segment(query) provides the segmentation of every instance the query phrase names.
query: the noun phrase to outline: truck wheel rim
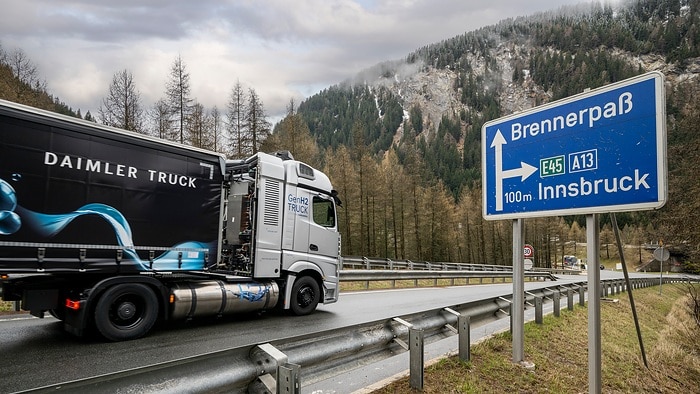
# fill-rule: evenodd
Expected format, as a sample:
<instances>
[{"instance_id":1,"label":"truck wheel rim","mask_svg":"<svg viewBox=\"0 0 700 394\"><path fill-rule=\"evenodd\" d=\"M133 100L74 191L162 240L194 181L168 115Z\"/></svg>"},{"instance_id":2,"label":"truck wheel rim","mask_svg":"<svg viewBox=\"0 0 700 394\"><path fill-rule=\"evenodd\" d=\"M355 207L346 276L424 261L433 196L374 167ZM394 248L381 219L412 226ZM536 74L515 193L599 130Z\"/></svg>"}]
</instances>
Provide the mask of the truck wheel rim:
<instances>
[{"instance_id":1,"label":"truck wheel rim","mask_svg":"<svg viewBox=\"0 0 700 394\"><path fill-rule=\"evenodd\" d=\"M143 304L138 302L140 301L129 295L125 295L114 301L112 305L110 316L110 320L114 326L124 329L132 327L139 323L141 321L143 312Z\"/></svg>"},{"instance_id":2,"label":"truck wheel rim","mask_svg":"<svg viewBox=\"0 0 700 394\"><path fill-rule=\"evenodd\" d=\"M299 305L303 307L305 307L309 305L313 302L315 296L314 292L312 288L307 286L308 287L303 287L299 292Z\"/></svg>"},{"instance_id":3,"label":"truck wheel rim","mask_svg":"<svg viewBox=\"0 0 700 394\"><path fill-rule=\"evenodd\" d=\"M130 302L123 302L117 309L117 315L120 320L127 320L133 318L136 312L136 308L134 304Z\"/></svg>"}]
</instances>

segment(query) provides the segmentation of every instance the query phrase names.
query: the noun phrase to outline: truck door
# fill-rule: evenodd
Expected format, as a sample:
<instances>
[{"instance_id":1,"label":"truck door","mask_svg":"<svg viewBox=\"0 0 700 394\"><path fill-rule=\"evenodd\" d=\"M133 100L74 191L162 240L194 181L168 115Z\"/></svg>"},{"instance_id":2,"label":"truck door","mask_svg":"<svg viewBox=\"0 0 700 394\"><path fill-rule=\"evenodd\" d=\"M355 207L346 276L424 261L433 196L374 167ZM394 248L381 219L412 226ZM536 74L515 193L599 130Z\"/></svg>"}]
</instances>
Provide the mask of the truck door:
<instances>
[{"instance_id":1,"label":"truck door","mask_svg":"<svg viewBox=\"0 0 700 394\"><path fill-rule=\"evenodd\" d=\"M336 259L339 253L339 235L337 228L335 206L331 198L303 188L289 187L290 192L287 197L287 223L285 227L286 234L285 239L285 245L292 246L291 251L308 254L308 259L313 261L316 256L323 256L332 259Z\"/></svg>"},{"instance_id":2,"label":"truck door","mask_svg":"<svg viewBox=\"0 0 700 394\"><path fill-rule=\"evenodd\" d=\"M335 258L339 255L339 233L337 230L337 225L335 205L333 201L330 197L321 195L313 195L311 198L312 219L309 228L309 253Z\"/></svg>"}]
</instances>

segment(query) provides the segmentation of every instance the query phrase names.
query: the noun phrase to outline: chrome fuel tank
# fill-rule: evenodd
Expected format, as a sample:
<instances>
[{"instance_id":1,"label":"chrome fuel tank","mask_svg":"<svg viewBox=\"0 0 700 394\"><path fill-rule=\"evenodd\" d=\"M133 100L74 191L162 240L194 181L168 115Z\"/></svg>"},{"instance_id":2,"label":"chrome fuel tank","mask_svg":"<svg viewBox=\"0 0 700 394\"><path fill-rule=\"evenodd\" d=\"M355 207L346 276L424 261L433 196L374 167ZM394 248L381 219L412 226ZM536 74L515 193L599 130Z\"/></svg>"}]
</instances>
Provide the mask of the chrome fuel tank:
<instances>
[{"instance_id":1,"label":"chrome fuel tank","mask_svg":"<svg viewBox=\"0 0 700 394\"><path fill-rule=\"evenodd\" d=\"M276 305L280 297L279 286L274 282L256 282L228 283L216 280L197 282L183 282L174 284L171 288L171 295L170 299L172 319L186 319L203 316L214 316L245 312L249 312L272 308Z\"/></svg>"}]
</instances>

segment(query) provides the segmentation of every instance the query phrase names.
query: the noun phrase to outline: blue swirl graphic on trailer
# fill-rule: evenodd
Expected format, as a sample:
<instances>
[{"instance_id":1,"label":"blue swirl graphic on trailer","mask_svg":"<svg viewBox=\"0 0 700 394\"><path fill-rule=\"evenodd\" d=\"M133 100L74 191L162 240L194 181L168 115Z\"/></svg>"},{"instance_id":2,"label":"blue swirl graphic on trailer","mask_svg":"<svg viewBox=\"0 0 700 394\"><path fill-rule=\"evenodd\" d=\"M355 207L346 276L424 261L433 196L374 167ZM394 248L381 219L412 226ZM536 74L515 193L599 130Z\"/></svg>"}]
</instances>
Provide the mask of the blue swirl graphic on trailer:
<instances>
[{"instance_id":1,"label":"blue swirl graphic on trailer","mask_svg":"<svg viewBox=\"0 0 700 394\"><path fill-rule=\"evenodd\" d=\"M10 235L16 232L24 225L43 237L52 237L59 233L76 218L86 215L96 215L108 222L114 231L118 244L122 247L128 258L136 262L142 270L150 270L151 262L140 259L133 244L132 231L126 218L116 209L105 204L97 203L87 204L72 212L63 214L43 214L26 209L17 204L17 198L14 188L4 180L0 178L0 235ZM188 241L176 245L153 260L152 270L183 270L202 269L204 264L203 253L210 247L206 243Z\"/></svg>"}]
</instances>

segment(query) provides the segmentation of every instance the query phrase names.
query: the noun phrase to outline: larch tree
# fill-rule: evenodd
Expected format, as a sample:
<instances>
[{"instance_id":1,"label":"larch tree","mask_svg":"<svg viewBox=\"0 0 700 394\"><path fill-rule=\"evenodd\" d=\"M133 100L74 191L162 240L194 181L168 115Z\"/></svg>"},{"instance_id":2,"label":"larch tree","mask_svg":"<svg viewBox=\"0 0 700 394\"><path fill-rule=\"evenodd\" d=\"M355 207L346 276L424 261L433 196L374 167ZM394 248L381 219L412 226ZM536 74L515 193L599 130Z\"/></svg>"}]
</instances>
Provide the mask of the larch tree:
<instances>
[{"instance_id":1,"label":"larch tree","mask_svg":"<svg viewBox=\"0 0 700 394\"><path fill-rule=\"evenodd\" d=\"M190 76L186 69L186 66L179 54L172 65L170 75L166 85L166 98L170 111L178 136L180 143L184 143L186 139L185 133L187 130L187 121L193 106L192 104L193 100L190 95L191 93Z\"/></svg>"},{"instance_id":2,"label":"larch tree","mask_svg":"<svg viewBox=\"0 0 700 394\"><path fill-rule=\"evenodd\" d=\"M244 129L245 119L245 105L247 99L245 89L238 80L231 91L227 105L226 118L226 127L230 145L227 153L234 158L244 158L246 154L246 146Z\"/></svg>"},{"instance_id":3,"label":"larch tree","mask_svg":"<svg viewBox=\"0 0 700 394\"><path fill-rule=\"evenodd\" d=\"M275 126L274 131L261 145L261 149L266 152L271 152L281 150L287 150L291 152L295 159L306 163L317 168L319 149L310 131L308 126L300 115L296 113L293 99L291 99L287 109L287 116Z\"/></svg>"},{"instance_id":4,"label":"larch tree","mask_svg":"<svg viewBox=\"0 0 700 394\"><path fill-rule=\"evenodd\" d=\"M143 110L141 106L140 94L136 87L132 73L125 69L115 73L109 86L107 96L102 101L98 109L98 113L101 123L111 126L116 127L135 132L144 132L143 125Z\"/></svg>"},{"instance_id":5,"label":"larch tree","mask_svg":"<svg viewBox=\"0 0 700 394\"><path fill-rule=\"evenodd\" d=\"M222 134L221 113L216 105L214 106L210 112L208 117L212 141L212 145L207 148L214 151L221 152L223 147L222 138L223 140Z\"/></svg>"},{"instance_id":6,"label":"larch tree","mask_svg":"<svg viewBox=\"0 0 700 394\"><path fill-rule=\"evenodd\" d=\"M152 124L152 130L151 134L162 139L171 140L175 139L173 124L170 114L170 109L166 100L164 99L159 99L154 105L150 111L150 116Z\"/></svg>"},{"instance_id":7,"label":"larch tree","mask_svg":"<svg viewBox=\"0 0 700 394\"><path fill-rule=\"evenodd\" d=\"M253 88L249 88L248 93L248 101L245 110L244 127L246 138L249 144L248 149L248 154L256 154L260 149L261 143L271 134L271 124L266 118L263 104L258 94Z\"/></svg>"},{"instance_id":8,"label":"larch tree","mask_svg":"<svg viewBox=\"0 0 700 394\"><path fill-rule=\"evenodd\" d=\"M347 255L358 254L357 248L358 242L354 239L358 232L356 231L359 226L357 223L359 219L356 213L357 203L360 199L357 186L357 171L355 170L353 160L350 152L345 145L341 145L336 149L330 148L325 151L325 166L324 171L332 180L334 188L338 191L339 196L343 204L342 209L338 212L339 226L342 235L343 245L343 253Z\"/></svg>"},{"instance_id":9,"label":"larch tree","mask_svg":"<svg viewBox=\"0 0 700 394\"><path fill-rule=\"evenodd\" d=\"M211 137L209 134L209 118L208 118L203 105L195 102L191 110L187 120L187 127L188 143L193 146L201 148L209 149L212 144Z\"/></svg>"}]
</instances>

